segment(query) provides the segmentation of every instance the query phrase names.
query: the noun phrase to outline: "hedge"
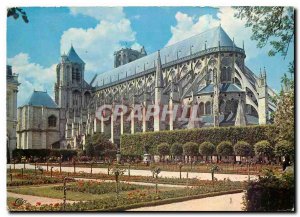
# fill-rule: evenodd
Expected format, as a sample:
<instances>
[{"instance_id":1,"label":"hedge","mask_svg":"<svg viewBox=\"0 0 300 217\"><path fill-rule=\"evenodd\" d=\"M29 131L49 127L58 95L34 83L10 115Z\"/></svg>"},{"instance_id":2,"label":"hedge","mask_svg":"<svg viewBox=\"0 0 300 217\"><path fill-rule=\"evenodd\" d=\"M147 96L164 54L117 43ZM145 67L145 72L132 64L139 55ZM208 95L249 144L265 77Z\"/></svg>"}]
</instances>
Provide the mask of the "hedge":
<instances>
[{"instance_id":1,"label":"hedge","mask_svg":"<svg viewBox=\"0 0 300 217\"><path fill-rule=\"evenodd\" d=\"M122 154L129 155L143 155L145 152L145 145L148 149L149 146L149 154L155 155L157 149L157 145L163 142L170 144L177 142L184 144L187 142L195 142L199 144L208 141L214 144L218 144L222 141L226 140L231 142L233 144L240 140L246 141L253 146L257 142L263 140L269 140L271 144L275 144L276 132L274 125L255 125L257 126L235 127L217 127L189 129L185 129L169 131L147 132L143 133L129 134L125 134L121 135L120 144L120 149Z\"/></svg>"},{"instance_id":2,"label":"hedge","mask_svg":"<svg viewBox=\"0 0 300 217\"><path fill-rule=\"evenodd\" d=\"M266 211L270 212L279 211L291 211L295 206L295 183L294 174L290 173L285 173L278 177L273 174L269 174L263 177L259 177L258 181L251 181L247 187L245 196L244 201L246 211Z\"/></svg>"},{"instance_id":3,"label":"hedge","mask_svg":"<svg viewBox=\"0 0 300 217\"><path fill-rule=\"evenodd\" d=\"M77 156L77 151L75 150L69 150L63 149L65 150L49 149L15 149L14 151L13 149L12 155L14 159L19 159L23 156L25 156L27 158L31 157L43 158L54 157L58 157L63 156L63 161L70 159L72 159L72 157Z\"/></svg>"}]
</instances>

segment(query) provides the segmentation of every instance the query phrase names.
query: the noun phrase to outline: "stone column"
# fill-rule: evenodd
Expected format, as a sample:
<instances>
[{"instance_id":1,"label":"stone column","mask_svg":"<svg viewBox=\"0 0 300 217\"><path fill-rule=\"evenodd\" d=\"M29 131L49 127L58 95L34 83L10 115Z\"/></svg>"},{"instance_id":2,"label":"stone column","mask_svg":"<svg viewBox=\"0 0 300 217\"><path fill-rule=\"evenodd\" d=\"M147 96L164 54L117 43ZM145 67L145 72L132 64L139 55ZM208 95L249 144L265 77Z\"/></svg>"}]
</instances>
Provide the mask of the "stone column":
<instances>
[{"instance_id":1,"label":"stone column","mask_svg":"<svg viewBox=\"0 0 300 217\"><path fill-rule=\"evenodd\" d=\"M124 106L122 103L122 108L120 118L120 134L123 135L124 133Z\"/></svg>"},{"instance_id":2,"label":"stone column","mask_svg":"<svg viewBox=\"0 0 300 217\"><path fill-rule=\"evenodd\" d=\"M144 101L143 105L142 116L143 114L142 120L142 124L143 132L146 132L147 130L147 126L146 115L147 103L148 102Z\"/></svg>"},{"instance_id":3,"label":"stone column","mask_svg":"<svg viewBox=\"0 0 300 217\"><path fill-rule=\"evenodd\" d=\"M110 139L113 144L114 142L114 114L112 109L111 118L111 139Z\"/></svg>"}]
</instances>

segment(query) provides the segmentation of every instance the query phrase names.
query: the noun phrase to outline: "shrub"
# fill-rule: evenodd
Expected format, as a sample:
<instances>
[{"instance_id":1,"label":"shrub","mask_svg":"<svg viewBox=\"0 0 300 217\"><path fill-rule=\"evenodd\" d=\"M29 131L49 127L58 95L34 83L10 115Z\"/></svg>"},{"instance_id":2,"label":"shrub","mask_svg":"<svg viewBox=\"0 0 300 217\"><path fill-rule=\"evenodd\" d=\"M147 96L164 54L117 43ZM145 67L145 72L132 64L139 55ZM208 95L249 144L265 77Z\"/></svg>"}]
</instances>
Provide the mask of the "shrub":
<instances>
[{"instance_id":1,"label":"shrub","mask_svg":"<svg viewBox=\"0 0 300 217\"><path fill-rule=\"evenodd\" d=\"M177 142L176 142L171 146L171 150L170 150L172 155L175 156L181 156L183 153L183 148L181 144Z\"/></svg>"},{"instance_id":2,"label":"shrub","mask_svg":"<svg viewBox=\"0 0 300 217\"><path fill-rule=\"evenodd\" d=\"M69 150L65 149L59 150L55 149L15 149L12 153L14 159L20 160L23 157L21 156L25 156L27 158L32 157L36 157L42 159L41 161L45 161L47 158L51 158L55 159L62 156L62 160L64 161L70 159L77 156L77 151L75 150Z\"/></svg>"},{"instance_id":3,"label":"shrub","mask_svg":"<svg viewBox=\"0 0 300 217\"><path fill-rule=\"evenodd\" d=\"M196 156L198 153L198 147L197 143L193 142L188 142L184 144L183 147L183 151L184 155L191 156Z\"/></svg>"},{"instance_id":4,"label":"shrub","mask_svg":"<svg viewBox=\"0 0 300 217\"><path fill-rule=\"evenodd\" d=\"M170 153L170 148L168 143L162 143L158 145L157 148L157 153L161 156L169 155Z\"/></svg>"},{"instance_id":5,"label":"shrub","mask_svg":"<svg viewBox=\"0 0 300 217\"><path fill-rule=\"evenodd\" d=\"M215 147L212 143L208 142L204 142L200 144L199 149L199 153L204 156L211 156L213 155L215 151Z\"/></svg>"},{"instance_id":6,"label":"shrub","mask_svg":"<svg viewBox=\"0 0 300 217\"><path fill-rule=\"evenodd\" d=\"M94 146L90 143L86 144L85 147L86 155L89 157L94 157L95 155L95 153Z\"/></svg>"},{"instance_id":7,"label":"shrub","mask_svg":"<svg viewBox=\"0 0 300 217\"><path fill-rule=\"evenodd\" d=\"M257 142L254 146L254 150L256 155L259 156L263 156L263 155L267 156L271 156L273 153L273 148L267 140L262 140L264 141Z\"/></svg>"},{"instance_id":8,"label":"shrub","mask_svg":"<svg viewBox=\"0 0 300 217\"><path fill-rule=\"evenodd\" d=\"M218 144L225 139L235 144L237 141L242 140L247 142L252 145L259 141L264 140L270 140L271 144L275 142L277 132L276 131L274 125L258 125L260 126L232 127L224 127L204 128L188 129L184 129L169 131L164 131L150 132L130 134L125 134L121 135L120 142L120 146L122 155L144 155L145 146L149 147L149 152L147 153L154 155L157 150L157 145L163 142L167 142L168 144L172 144L178 141L180 144L184 144L187 142L196 142L198 145L206 141L209 141L214 144Z\"/></svg>"},{"instance_id":9,"label":"shrub","mask_svg":"<svg viewBox=\"0 0 300 217\"><path fill-rule=\"evenodd\" d=\"M246 194L244 199L245 209L248 211L282 211L291 210L295 205L295 191L294 178L294 174L285 174L281 177L276 177L274 174L270 173L263 177L259 177L258 181L254 181L250 182L246 190Z\"/></svg>"},{"instance_id":10,"label":"shrub","mask_svg":"<svg viewBox=\"0 0 300 217\"><path fill-rule=\"evenodd\" d=\"M251 156L253 154L253 150L252 146L248 143L244 141L238 141L234 146L234 151L235 155L240 156Z\"/></svg>"},{"instance_id":11,"label":"shrub","mask_svg":"<svg viewBox=\"0 0 300 217\"><path fill-rule=\"evenodd\" d=\"M93 146L94 152L93 156L98 157L100 156L111 157L115 155L117 150L116 151L116 146L112 143L106 135L102 133L97 133L93 135L88 137L87 140L87 144L91 144Z\"/></svg>"},{"instance_id":12,"label":"shrub","mask_svg":"<svg viewBox=\"0 0 300 217\"><path fill-rule=\"evenodd\" d=\"M233 149L232 143L228 141L223 141L220 143L219 144L216 149L218 155L223 156L232 156L234 154Z\"/></svg>"},{"instance_id":13,"label":"shrub","mask_svg":"<svg viewBox=\"0 0 300 217\"><path fill-rule=\"evenodd\" d=\"M275 155L279 157L286 156L292 156L293 158L294 154L294 147L291 143L286 140L282 140L280 141L275 145L275 149L274 151Z\"/></svg>"}]
</instances>

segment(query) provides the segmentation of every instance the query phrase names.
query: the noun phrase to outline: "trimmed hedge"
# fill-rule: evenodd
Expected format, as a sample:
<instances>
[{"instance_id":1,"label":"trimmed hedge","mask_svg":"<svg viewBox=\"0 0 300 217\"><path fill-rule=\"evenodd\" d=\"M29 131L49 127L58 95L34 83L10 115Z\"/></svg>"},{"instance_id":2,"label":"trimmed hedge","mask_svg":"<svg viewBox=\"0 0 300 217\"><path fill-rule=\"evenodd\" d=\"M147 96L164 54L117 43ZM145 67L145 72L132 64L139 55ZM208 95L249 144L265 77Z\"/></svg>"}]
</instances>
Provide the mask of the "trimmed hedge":
<instances>
[{"instance_id":1,"label":"trimmed hedge","mask_svg":"<svg viewBox=\"0 0 300 217\"><path fill-rule=\"evenodd\" d=\"M14 151L13 149L12 155L14 159L19 159L23 156L25 156L27 158L31 157L43 158L54 157L58 157L63 156L63 161L68 160L68 157L71 161L72 157L77 156L77 151L75 150L69 150L63 149L65 150L49 149L15 149Z\"/></svg>"},{"instance_id":2,"label":"trimmed hedge","mask_svg":"<svg viewBox=\"0 0 300 217\"><path fill-rule=\"evenodd\" d=\"M144 133L128 134L121 135L120 144L121 153L127 155L144 155L145 145L148 149L149 146L149 154L155 155L157 149L157 145L163 142L170 144L177 142L184 144L187 142L196 142L198 145L206 141L209 141L214 144L218 144L222 141L225 140L229 141L233 144L240 140L246 141L253 146L257 142L263 140L269 140L271 144L275 143L276 133L275 127L272 125L256 125L258 126L234 127L199 128L193 129L187 129L168 131L148 132Z\"/></svg>"}]
</instances>

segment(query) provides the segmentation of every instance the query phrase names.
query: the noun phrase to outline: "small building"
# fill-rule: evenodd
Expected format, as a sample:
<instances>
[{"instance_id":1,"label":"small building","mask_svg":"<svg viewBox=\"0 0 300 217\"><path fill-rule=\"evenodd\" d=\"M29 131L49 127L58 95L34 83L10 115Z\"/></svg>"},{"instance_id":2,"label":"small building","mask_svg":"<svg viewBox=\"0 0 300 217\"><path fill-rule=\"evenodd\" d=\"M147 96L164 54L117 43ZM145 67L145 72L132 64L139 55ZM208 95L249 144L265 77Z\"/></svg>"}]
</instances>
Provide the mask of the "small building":
<instances>
[{"instance_id":1,"label":"small building","mask_svg":"<svg viewBox=\"0 0 300 217\"><path fill-rule=\"evenodd\" d=\"M34 91L27 101L23 105L18 108L18 120L17 131L18 149L45 149L60 148L60 142L59 117L60 111L58 106L48 94L47 92L41 91Z\"/></svg>"}]
</instances>

